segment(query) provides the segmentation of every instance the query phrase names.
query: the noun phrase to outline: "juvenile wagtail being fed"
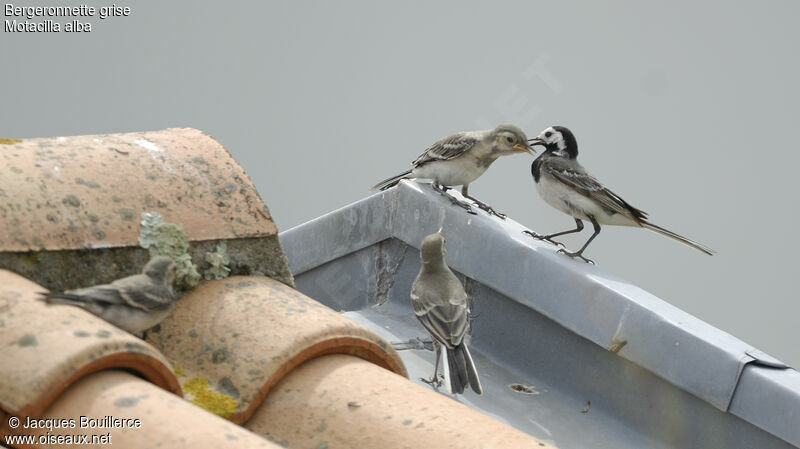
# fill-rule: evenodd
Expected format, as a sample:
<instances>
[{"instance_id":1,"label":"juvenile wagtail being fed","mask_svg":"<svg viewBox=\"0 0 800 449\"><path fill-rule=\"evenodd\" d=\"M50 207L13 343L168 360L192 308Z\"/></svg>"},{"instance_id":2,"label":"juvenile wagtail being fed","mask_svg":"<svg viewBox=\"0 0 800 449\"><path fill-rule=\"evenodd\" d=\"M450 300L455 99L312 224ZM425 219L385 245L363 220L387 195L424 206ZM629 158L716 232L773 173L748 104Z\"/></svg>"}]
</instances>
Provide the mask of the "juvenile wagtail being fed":
<instances>
[{"instance_id":1,"label":"juvenile wagtail being fed","mask_svg":"<svg viewBox=\"0 0 800 449\"><path fill-rule=\"evenodd\" d=\"M452 394L461 394L468 385L478 394L482 394L482 388L475 365L467 346L466 338L470 324L470 315L468 297L461 283L445 262L446 247L444 237L438 232L424 238L420 247L421 269L411 288L410 298L413 311L424 327L432 337L436 352L436 357L433 378L420 380L433 385L442 385L437 377L439 358L441 353L446 388Z\"/></svg>"},{"instance_id":2,"label":"juvenile wagtail being fed","mask_svg":"<svg viewBox=\"0 0 800 449\"><path fill-rule=\"evenodd\" d=\"M433 180L433 188L443 195L452 186L462 186L461 192L463 196L475 202L479 208L504 219L505 215L495 212L491 207L468 194L468 185L482 175L495 160L501 156L522 152L534 154L529 146L525 133L515 125L503 124L492 130L470 131L455 133L436 142L423 152L412 164L412 169L382 181L373 187L371 191L384 190L394 186L402 179L420 178ZM446 194L451 202L474 214L469 204L463 203Z\"/></svg>"},{"instance_id":3,"label":"juvenile wagtail being fed","mask_svg":"<svg viewBox=\"0 0 800 449\"><path fill-rule=\"evenodd\" d=\"M43 294L43 299L50 303L71 305L80 307L131 333L136 334L151 328L160 323L171 311L176 299L173 289L173 284L178 268L171 258L164 256L156 256L147 263L141 273L117 280L111 283L58 293L52 292Z\"/></svg>"},{"instance_id":4,"label":"juvenile wagtail being fed","mask_svg":"<svg viewBox=\"0 0 800 449\"><path fill-rule=\"evenodd\" d=\"M676 240L711 256L715 252L707 247L649 222L646 213L632 206L616 194L604 186L586 171L577 160L578 150L577 142L572 132L565 127L553 126L542 131L538 137L530 140L531 146L542 145L547 150L534 160L531 170L539 194L546 203L560 211L574 217L577 228L547 235L540 235L530 231L523 231L534 238L564 246L559 242L552 241L553 237L582 231L584 225L582 220L591 221L595 232L577 252L558 251L572 257L578 257L591 264L582 254L591 241L598 235L601 229L600 224L624 226L636 226L645 228Z\"/></svg>"}]
</instances>

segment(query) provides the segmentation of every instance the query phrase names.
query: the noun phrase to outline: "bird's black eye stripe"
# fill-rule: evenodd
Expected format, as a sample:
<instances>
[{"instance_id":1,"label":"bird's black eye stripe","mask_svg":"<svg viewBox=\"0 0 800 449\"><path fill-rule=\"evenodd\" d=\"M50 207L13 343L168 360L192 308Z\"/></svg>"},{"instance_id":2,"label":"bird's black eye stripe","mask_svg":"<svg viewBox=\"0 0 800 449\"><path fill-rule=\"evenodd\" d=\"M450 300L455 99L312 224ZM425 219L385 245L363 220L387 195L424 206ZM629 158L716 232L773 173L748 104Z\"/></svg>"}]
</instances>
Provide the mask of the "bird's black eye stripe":
<instances>
[{"instance_id":1,"label":"bird's black eye stripe","mask_svg":"<svg viewBox=\"0 0 800 449\"><path fill-rule=\"evenodd\" d=\"M511 137L507 137L506 139L509 143L513 142L513 138Z\"/></svg>"}]
</instances>

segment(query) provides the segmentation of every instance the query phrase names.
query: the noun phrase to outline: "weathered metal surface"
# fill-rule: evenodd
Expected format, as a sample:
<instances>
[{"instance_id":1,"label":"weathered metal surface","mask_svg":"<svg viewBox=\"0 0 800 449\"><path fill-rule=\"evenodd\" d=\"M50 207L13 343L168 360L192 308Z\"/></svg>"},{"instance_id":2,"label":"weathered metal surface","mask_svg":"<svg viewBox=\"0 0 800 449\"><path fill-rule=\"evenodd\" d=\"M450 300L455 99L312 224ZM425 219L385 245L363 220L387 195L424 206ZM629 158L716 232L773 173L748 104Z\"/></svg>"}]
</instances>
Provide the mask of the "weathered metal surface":
<instances>
[{"instance_id":1,"label":"weathered metal surface","mask_svg":"<svg viewBox=\"0 0 800 449\"><path fill-rule=\"evenodd\" d=\"M751 364L745 368L730 408L730 412L800 447L800 373L792 369L778 369Z\"/></svg>"},{"instance_id":2,"label":"weathered metal surface","mask_svg":"<svg viewBox=\"0 0 800 449\"><path fill-rule=\"evenodd\" d=\"M105 369L126 369L138 374L164 389L180 395L181 389L165 358L149 344L123 331L82 309L66 305L50 305L38 298L38 292L45 291L41 287L11 272L0 270L0 361L0 408L13 415L38 417L70 384L91 373Z\"/></svg>"},{"instance_id":3,"label":"weathered metal surface","mask_svg":"<svg viewBox=\"0 0 800 449\"><path fill-rule=\"evenodd\" d=\"M785 431L785 417L800 413L800 401L785 399L780 407L758 409L758 421L741 408L731 406L750 363L777 362L755 352L752 346L680 310L633 285L594 266L556 254L553 246L527 238L521 233L525 228L512 220L502 221L481 213L474 217L451 205L425 185L405 181L396 187L279 234L300 290L332 306L347 310L389 340L401 340L425 335L421 328L409 335L415 324L408 305L408 291L419 267L416 248L424 236L441 228L448 241L448 265L464 275L479 317L474 321L473 344L483 365L477 368L497 373L494 380L542 386L553 394L537 395L533 402L498 393L495 397L463 397L476 407L509 420L516 426L565 448L593 443L593 447L704 447L724 442L726 447L789 447L788 442L800 447L800 440ZM767 391L780 385L786 370L771 370L749 380L748 390ZM413 379L431 367L411 350L402 354ZM348 237L357 243L348 249L341 227L346 217L389 217L374 226L369 219L358 219L348 227ZM316 242L330 241L294 251L312 234ZM589 413L572 415L588 400L592 400ZM483 387L491 388L493 380L487 380Z\"/></svg>"},{"instance_id":4,"label":"weathered metal surface","mask_svg":"<svg viewBox=\"0 0 800 449\"><path fill-rule=\"evenodd\" d=\"M136 246L141 212L158 212L169 222L182 224L190 241L271 236L278 232L267 209L246 173L219 143L206 134L194 129L182 128L159 131L67 137L26 139L16 143L0 146L0 252L12 252Z\"/></svg>"}]
</instances>

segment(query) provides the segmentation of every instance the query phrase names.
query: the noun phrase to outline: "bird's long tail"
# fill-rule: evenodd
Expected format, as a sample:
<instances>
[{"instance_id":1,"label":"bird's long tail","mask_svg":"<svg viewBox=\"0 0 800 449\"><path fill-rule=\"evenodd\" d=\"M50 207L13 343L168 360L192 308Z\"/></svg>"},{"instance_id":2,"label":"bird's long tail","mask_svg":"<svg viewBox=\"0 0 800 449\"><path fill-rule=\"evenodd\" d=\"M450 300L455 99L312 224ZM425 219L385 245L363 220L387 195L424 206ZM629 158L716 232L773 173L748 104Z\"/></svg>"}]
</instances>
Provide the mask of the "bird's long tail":
<instances>
[{"instance_id":1,"label":"bird's long tail","mask_svg":"<svg viewBox=\"0 0 800 449\"><path fill-rule=\"evenodd\" d=\"M443 364L445 384L448 391L452 394L462 394L468 384L478 394L482 394L483 390L472 358L466 345L462 344L453 349L449 349L445 348L443 352Z\"/></svg>"},{"instance_id":2,"label":"bird's long tail","mask_svg":"<svg viewBox=\"0 0 800 449\"><path fill-rule=\"evenodd\" d=\"M57 293L52 292L48 293L40 293L41 296L37 299L43 300L49 303L56 304L66 304L75 305L83 307L85 302L85 299L79 296L64 292L62 293Z\"/></svg>"},{"instance_id":3,"label":"bird's long tail","mask_svg":"<svg viewBox=\"0 0 800 449\"><path fill-rule=\"evenodd\" d=\"M371 193L388 189L398 184L400 180L408 178L411 173L411 170L410 170L384 180L372 187L369 191Z\"/></svg>"},{"instance_id":4,"label":"bird's long tail","mask_svg":"<svg viewBox=\"0 0 800 449\"><path fill-rule=\"evenodd\" d=\"M647 222L643 222L642 227L673 239L709 255L713 255L715 251L697 242L691 240L659 226Z\"/></svg>"}]
</instances>

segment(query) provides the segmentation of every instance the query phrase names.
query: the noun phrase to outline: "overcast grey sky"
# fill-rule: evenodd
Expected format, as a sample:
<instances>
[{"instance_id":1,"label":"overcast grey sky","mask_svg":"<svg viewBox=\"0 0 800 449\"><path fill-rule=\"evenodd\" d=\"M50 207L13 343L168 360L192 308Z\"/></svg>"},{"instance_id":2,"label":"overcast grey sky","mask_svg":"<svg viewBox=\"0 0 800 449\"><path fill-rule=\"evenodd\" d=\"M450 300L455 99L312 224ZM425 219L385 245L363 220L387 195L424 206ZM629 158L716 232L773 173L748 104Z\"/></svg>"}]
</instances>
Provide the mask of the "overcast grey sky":
<instances>
[{"instance_id":1,"label":"overcast grey sky","mask_svg":"<svg viewBox=\"0 0 800 449\"><path fill-rule=\"evenodd\" d=\"M800 3L793 1L636 2L465 2L229 2L191 1L116 3L133 7L130 17L94 20L89 34L0 33L1 137L30 137L106 133L188 126L205 130L224 144L252 177L282 230L364 197L375 182L403 170L430 142L456 131L516 123L531 136L550 125L568 125L578 137L581 163L630 203L651 213L652 221L710 246L719 252L712 258L644 230L606 227L586 253L604 267L685 310L790 363L800 366L796 320L800 311L796 294L798 202L795 171L800 161L794 140L798 116L800 61L798 57ZM500 158L469 192L540 233L571 228L573 221L540 201L531 178L529 154ZM590 233L566 241L576 249Z\"/></svg>"}]
</instances>

